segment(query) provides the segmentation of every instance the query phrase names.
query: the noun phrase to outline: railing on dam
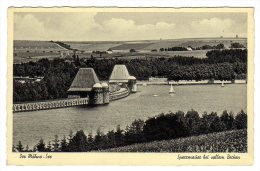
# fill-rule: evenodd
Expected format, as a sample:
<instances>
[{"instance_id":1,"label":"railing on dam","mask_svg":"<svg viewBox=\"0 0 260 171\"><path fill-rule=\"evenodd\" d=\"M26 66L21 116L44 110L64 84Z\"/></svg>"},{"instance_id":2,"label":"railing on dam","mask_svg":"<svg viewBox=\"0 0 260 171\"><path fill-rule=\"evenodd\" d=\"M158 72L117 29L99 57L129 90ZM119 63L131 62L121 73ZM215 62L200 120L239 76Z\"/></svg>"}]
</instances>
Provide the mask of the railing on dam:
<instances>
[{"instance_id":1,"label":"railing on dam","mask_svg":"<svg viewBox=\"0 0 260 171\"><path fill-rule=\"evenodd\" d=\"M35 102L23 103L13 104L13 112L24 112L29 111L44 110L58 108L71 107L73 106L86 105L89 103L89 99L88 97L86 98L76 98L70 99L72 98L57 100L49 101ZM111 101L120 99L126 97L130 94L130 90L127 88L121 88L120 90L109 94L109 100Z\"/></svg>"},{"instance_id":2,"label":"railing on dam","mask_svg":"<svg viewBox=\"0 0 260 171\"><path fill-rule=\"evenodd\" d=\"M116 100L126 97L130 94L130 90L127 88L121 88L120 90L112 93L110 93L110 101Z\"/></svg>"},{"instance_id":3,"label":"railing on dam","mask_svg":"<svg viewBox=\"0 0 260 171\"><path fill-rule=\"evenodd\" d=\"M13 112L23 112L27 111L44 110L58 108L68 107L82 105L88 104L89 100L88 96L87 98L83 98L69 99L56 100L52 101L34 102L27 103L13 104Z\"/></svg>"}]
</instances>

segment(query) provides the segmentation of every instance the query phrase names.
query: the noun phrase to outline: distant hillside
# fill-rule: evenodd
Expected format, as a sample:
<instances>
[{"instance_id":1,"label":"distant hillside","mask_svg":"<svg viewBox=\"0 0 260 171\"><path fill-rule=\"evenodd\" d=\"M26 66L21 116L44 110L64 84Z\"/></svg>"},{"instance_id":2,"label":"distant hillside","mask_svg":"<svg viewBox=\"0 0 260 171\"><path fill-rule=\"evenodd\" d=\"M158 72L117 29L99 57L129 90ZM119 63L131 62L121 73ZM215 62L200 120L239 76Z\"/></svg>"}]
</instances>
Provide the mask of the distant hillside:
<instances>
[{"instance_id":1,"label":"distant hillside","mask_svg":"<svg viewBox=\"0 0 260 171\"><path fill-rule=\"evenodd\" d=\"M227 47L229 47L231 43L237 42L243 44L246 48L247 44L247 38L188 38L186 39L178 39L156 40L151 40L129 41L65 41L63 42L71 46L71 48L80 50L81 51L91 52L94 51L105 51L109 49L116 50L123 50L127 51L131 49L149 51L153 49L159 50L161 48L176 47L174 46L186 47L190 46L194 48L203 46L204 45L208 45L213 46L222 43ZM19 40L14 40L14 47L18 49L22 47L26 48L27 47L33 48L37 47L41 49L41 48L45 48L60 49L58 45L49 41L41 41Z\"/></svg>"},{"instance_id":2,"label":"distant hillside","mask_svg":"<svg viewBox=\"0 0 260 171\"><path fill-rule=\"evenodd\" d=\"M80 51L90 52L95 51L105 51L109 49L110 48L121 45L123 43L113 42L115 43L111 42L64 42L67 44L71 46L71 48L76 49Z\"/></svg>"},{"instance_id":3,"label":"distant hillside","mask_svg":"<svg viewBox=\"0 0 260 171\"><path fill-rule=\"evenodd\" d=\"M161 48L175 47L176 46L186 47L190 46L196 48L196 47L200 47L204 45L208 45L213 46L222 43L228 48L228 46L229 48L231 43L237 42L243 44L246 48L247 44L247 39L245 38L193 38L195 39L190 38L188 39L178 39L156 40L151 40L129 41L117 41L113 42L109 41L100 42L73 42L71 41L66 43L79 50L90 51L94 51L98 50L101 51L105 51L109 49L116 50L123 50L127 51L131 49L139 50L152 51L150 50L155 49L159 50Z\"/></svg>"},{"instance_id":4,"label":"distant hillside","mask_svg":"<svg viewBox=\"0 0 260 171\"><path fill-rule=\"evenodd\" d=\"M125 43L121 45L111 48L111 50L129 50L131 49L140 50L144 49L149 46L155 44L153 43L141 43L137 42L139 43Z\"/></svg>"},{"instance_id":5,"label":"distant hillside","mask_svg":"<svg viewBox=\"0 0 260 171\"><path fill-rule=\"evenodd\" d=\"M203 135L181 138L170 140L157 141L137 144L104 150L106 152L240 152L244 153L247 152L247 129L237 130L214 133Z\"/></svg>"},{"instance_id":6,"label":"distant hillside","mask_svg":"<svg viewBox=\"0 0 260 171\"><path fill-rule=\"evenodd\" d=\"M149 46L145 47L144 49L148 50L155 49L171 47L178 46L182 47L186 47L190 46L194 48L203 46L204 45L208 45L212 46L222 43L226 46L224 47L230 47L230 44L234 42L237 42L243 44L246 48L247 44L247 39L245 38L210 38L212 39L207 38L203 39L204 38L198 38L196 39L185 39L167 40L163 40L155 42Z\"/></svg>"},{"instance_id":7,"label":"distant hillside","mask_svg":"<svg viewBox=\"0 0 260 171\"><path fill-rule=\"evenodd\" d=\"M14 50L29 50L33 49L33 50L37 49L37 50L41 49L46 50L44 49L53 50L66 50L66 49L53 42L49 41L40 41L24 40L14 40L13 44L14 48Z\"/></svg>"}]
</instances>

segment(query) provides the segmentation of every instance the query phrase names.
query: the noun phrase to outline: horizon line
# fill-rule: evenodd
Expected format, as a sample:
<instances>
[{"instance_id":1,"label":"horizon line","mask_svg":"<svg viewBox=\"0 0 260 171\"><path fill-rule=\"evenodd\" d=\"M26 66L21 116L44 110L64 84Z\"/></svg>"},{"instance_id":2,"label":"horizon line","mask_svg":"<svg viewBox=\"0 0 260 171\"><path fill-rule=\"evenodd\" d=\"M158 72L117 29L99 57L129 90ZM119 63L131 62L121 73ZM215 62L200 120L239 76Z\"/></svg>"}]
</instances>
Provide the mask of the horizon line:
<instances>
[{"instance_id":1,"label":"horizon line","mask_svg":"<svg viewBox=\"0 0 260 171\"><path fill-rule=\"evenodd\" d=\"M192 37L188 38L178 38L162 39L164 38L160 39L147 39L131 40L44 40L28 39L13 39L13 41L55 41L72 42L127 42L144 41L160 41L167 40L165 41L169 40L167 41L173 40L190 39L232 39L230 38L237 39L247 39L247 37L217 37Z\"/></svg>"}]
</instances>

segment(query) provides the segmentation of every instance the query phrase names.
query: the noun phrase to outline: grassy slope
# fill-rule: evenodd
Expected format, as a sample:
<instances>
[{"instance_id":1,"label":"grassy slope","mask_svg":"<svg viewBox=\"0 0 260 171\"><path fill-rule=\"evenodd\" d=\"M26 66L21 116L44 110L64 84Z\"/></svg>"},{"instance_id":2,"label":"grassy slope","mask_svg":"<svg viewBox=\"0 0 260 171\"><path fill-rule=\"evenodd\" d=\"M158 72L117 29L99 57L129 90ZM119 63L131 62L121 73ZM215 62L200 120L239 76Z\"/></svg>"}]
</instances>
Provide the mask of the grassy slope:
<instances>
[{"instance_id":1,"label":"grassy slope","mask_svg":"<svg viewBox=\"0 0 260 171\"><path fill-rule=\"evenodd\" d=\"M230 46L230 43L235 42L243 43L246 47L247 39L243 38L236 39L234 38L198 38L191 39L162 40L149 40L133 41L113 41L87 42L68 41L64 43L70 44L72 48L76 48L76 49L90 52L94 50L104 51L110 48L117 49L126 50L132 48L139 50L146 50L150 51L152 49L158 49L162 47L167 48L167 47L180 46L186 47L189 46L196 47L201 46L206 44L211 45L216 45L219 43L224 43L226 47ZM188 56L186 57L193 56L199 58L205 58L207 50L201 51L186 51L164 52L149 52L145 54L140 53L134 54L125 53L113 54L106 54L102 56L110 58L115 57L120 57L128 59L136 58L155 57L174 57L175 55ZM19 46L25 47L30 46L28 47L46 48L50 47L55 49L56 48L61 48L57 44L46 41L24 41L14 40L14 47L21 47ZM38 58L32 59L27 59L28 56L34 57L45 58L46 53L43 57L40 53L33 55L23 54L17 52L17 56L14 57L15 63L18 63L38 60ZM79 54L80 58L88 57L92 54L87 54ZM49 58L57 56L50 55Z\"/></svg>"},{"instance_id":2,"label":"grassy slope","mask_svg":"<svg viewBox=\"0 0 260 171\"><path fill-rule=\"evenodd\" d=\"M121 147L105 150L107 152L247 152L247 130L235 130L231 131L228 131L203 135L189 137L170 140L154 141L154 142L135 144L127 146Z\"/></svg>"},{"instance_id":3,"label":"grassy slope","mask_svg":"<svg viewBox=\"0 0 260 171\"><path fill-rule=\"evenodd\" d=\"M108 41L101 42L103 41L97 42L76 42L70 41L72 42L65 42L68 44L80 50L92 51L95 50L106 50L110 48L117 50L128 50L132 48L136 49L137 50L145 50L158 49L163 47L164 48L176 46L180 46L187 47L187 46L198 47L208 44L209 45L216 45L220 43L222 43L227 47L229 47L232 42L238 42L244 44L246 47L247 41L247 39L243 38L237 38L239 39L233 38L192 38L188 39L183 39L161 40L151 40L129 41L114 42Z\"/></svg>"}]
</instances>

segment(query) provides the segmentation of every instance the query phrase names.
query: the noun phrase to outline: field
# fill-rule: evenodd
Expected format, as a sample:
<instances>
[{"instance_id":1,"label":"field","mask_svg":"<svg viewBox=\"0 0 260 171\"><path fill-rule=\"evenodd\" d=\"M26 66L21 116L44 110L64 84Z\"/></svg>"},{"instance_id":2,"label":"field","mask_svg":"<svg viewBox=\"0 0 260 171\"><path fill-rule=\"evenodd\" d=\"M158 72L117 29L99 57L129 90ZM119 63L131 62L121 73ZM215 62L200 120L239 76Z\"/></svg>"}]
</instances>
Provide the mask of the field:
<instances>
[{"instance_id":1,"label":"field","mask_svg":"<svg viewBox=\"0 0 260 171\"><path fill-rule=\"evenodd\" d=\"M106 51L110 48L114 47L115 46L121 45L121 43L115 42L65 42L65 43L70 45L72 47L70 48L76 49L80 51L92 52L93 51Z\"/></svg>"},{"instance_id":2,"label":"field","mask_svg":"<svg viewBox=\"0 0 260 171\"><path fill-rule=\"evenodd\" d=\"M40 60L38 59L46 58L50 59L50 60L54 58L60 57L60 54L58 53L52 53L48 52L44 53L28 52L15 52L14 55L14 63L20 63L24 62L25 64L25 62L34 61L34 62Z\"/></svg>"},{"instance_id":3,"label":"field","mask_svg":"<svg viewBox=\"0 0 260 171\"><path fill-rule=\"evenodd\" d=\"M216 45L220 43L223 43L227 48L231 46L229 45L234 42L237 42L242 44L245 46L247 46L247 40L242 38L204 38L200 38L196 39L182 39L170 40L166 40L158 41L148 46L143 49L149 50L154 49L158 49L162 47L164 48L177 46L186 47L190 46L194 48L203 46L204 45L212 45L210 46Z\"/></svg>"},{"instance_id":4,"label":"field","mask_svg":"<svg viewBox=\"0 0 260 171\"><path fill-rule=\"evenodd\" d=\"M199 50L195 51L175 51L157 52L148 52L144 53L140 52L128 53L130 52L124 53L120 52L109 54L102 54L102 57L100 58L100 55L98 54L86 53L80 53L78 54L80 58L90 58L91 56L91 55L98 59L100 59L106 58L110 59L114 58L123 59L135 59L158 58L162 57L166 58L169 58L180 55L181 56L190 57L192 56L198 58L206 58L206 56L207 50Z\"/></svg>"},{"instance_id":5,"label":"field","mask_svg":"<svg viewBox=\"0 0 260 171\"><path fill-rule=\"evenodd\" d=\"M14 60L13 63L15 64L26 63L31 61L35 62L39 60L44 58L48 58L50 60L54 60L52 59L57 58L61 56L58 54L47 55L49 56L45 55L36 53L38 54L36 54L37 56L30 57L28 56L26 57L14 56Z\"/></svg>"},{"instance_id":6,"label":"field","mask_svg":"<svg viewBox=\"0 0 260 171\"><path fill-rule=\"evenodd\" d=\"M30 49L50 49L65 50L64 48L55 43L48 41L40 41L24 40L14 40L14 45L13 43L14 49L27 49L25 50Z\"/></svg>"},{"instance_id":7,"label":"field","mask_svg":"<svg viewBox=\"0 0 260 171\"><path fill-rule=\"evenodd\" d=\"M144 49L148 46L153 44L155 43L127 43L111 48L113 50L127 50L129 51L131 49L140 50Z\"/></svg>"},{"instance_id":8,"label":"field","mask_svg":"<svg viewBox=\"0 0 260 171\"><path fill-rule=\"evenodd\" d=\"M202 58L206 57L207 50L185 51L173 51L159 52L159 48L165 48L177 46L186 47L191 46L195 48L200 47L204 45L216 45L222 43L228 48L232 42L237 42L247 46L247 38L193 38L195 39L189 38L191 39L161 40L152 40L130 41L80 41L82 42L74 41L66 41L64 42L72 47L70 48L76 49L80 51L78 54L80 58L90 58L91 55L98 58L119 58L124 59L147 58L154 58L163 57L168 58L180 55L181 56ZM42 58L47 58L51 59L55 57L59 57L56 53L60 53L60 50L64 50L64 48L55 43L48 41L40 41L18 40L14 40L14 63L18 63L38 60ZM107 51L108 49L112 49L114 53L110 54L104 54L101 56L98 54L92 54L92 51ZM138 51L135 53L129 53L129 49L134 49ZM156 49L158 52L151 52L152 49ZM53 51L53 54L49 53Z\"/></svg>"},{"instance_id":9,"label":"field","mask_svg":"<svg viewBox=\"0 0 260 171\"><path fill-rule=\"evenodd\" d=\"M247 130L243 129L244 130L235 130L222 132L218 133L214 133L203 135L189 137L170 140L156 141L147 143L135 144L127 146L116 148L105 150L107 152L236 152L243 153L247 152Z\"/></svg>"},{"instance_id":10,"label":"field","mask_svg":"<svg viewBox=\"0 0 260 171\"><path fill-rule=\"evenodd\" d=\"M152 51L150 50L155 49L159 50L161 48L165 48L177 46L187 47L190 46L194 47L194 48L203 46L204 45L212 45L210 46L216 45L220 43L223 43L227 48L230 47L230 43L237 42L242 44L247 47L247 39L245 38L193 38L195 39L189 38L191 39L183 39L161 40L153 40L133 41L129 41L107 42L74 42L70 41L64 43L71 45L71 47L75 48L79 50L89 51L93 51L100 50L105 51L109 49L110 48L113 50L128 50L132 49L141 50Z\"/></svg>"},{"instance_id":11,"label":"field","mask_svg":"<svg viewBox=\"0 0 260 171\"><path fill-rule=\"evenodd\" d=\"M194 51L174 51L158 52L154 52L151 54L159 56L165 55L163 56L167 57L182 56L191 57L191 56L199 58L206 58L206 54L208 50L198 50Z\"/></svg>"}]
</instances>

